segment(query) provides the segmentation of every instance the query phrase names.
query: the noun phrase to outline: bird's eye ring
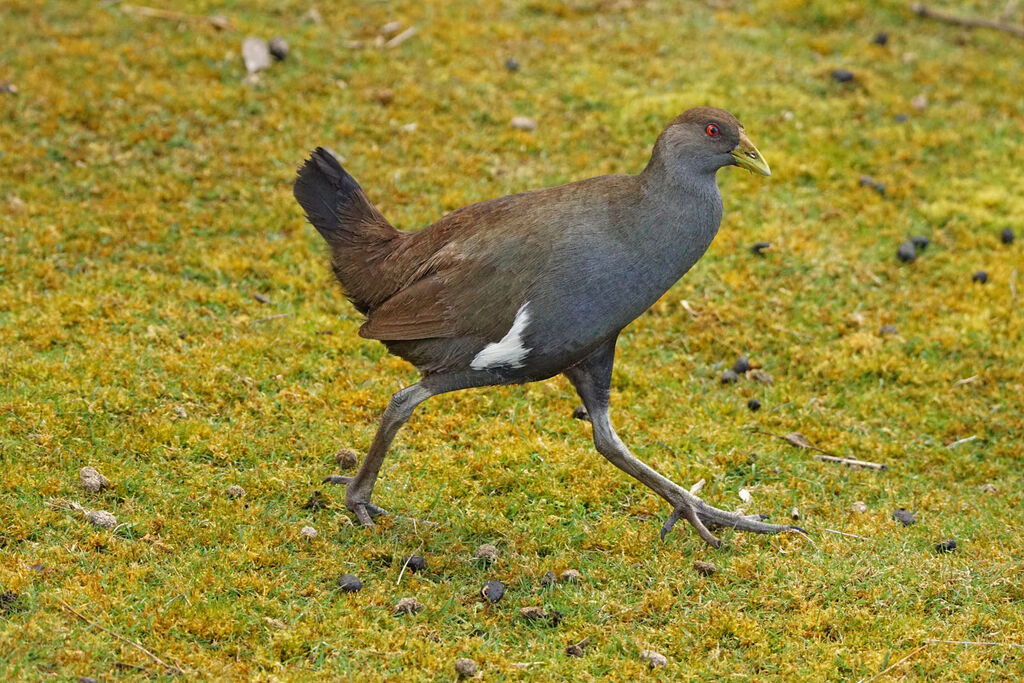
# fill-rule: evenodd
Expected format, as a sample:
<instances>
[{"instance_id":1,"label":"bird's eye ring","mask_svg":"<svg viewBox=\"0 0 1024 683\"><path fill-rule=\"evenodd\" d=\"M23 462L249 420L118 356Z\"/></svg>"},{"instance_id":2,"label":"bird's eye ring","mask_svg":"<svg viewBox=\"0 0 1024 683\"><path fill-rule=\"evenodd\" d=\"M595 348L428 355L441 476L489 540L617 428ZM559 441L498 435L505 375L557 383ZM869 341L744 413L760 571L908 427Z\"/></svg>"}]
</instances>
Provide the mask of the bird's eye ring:
<instances>
[{"instance_id":1,"label":"bird's eye ring","mask_svg":"<svg viewBox=\"0 0 1024 683\"><path fill-rule=\"evenodd\" d=\"M710 137L716 137L720 135L719 127L715 124L709 124L706 128L706 134Z\"/></svg>"}]
</instances>

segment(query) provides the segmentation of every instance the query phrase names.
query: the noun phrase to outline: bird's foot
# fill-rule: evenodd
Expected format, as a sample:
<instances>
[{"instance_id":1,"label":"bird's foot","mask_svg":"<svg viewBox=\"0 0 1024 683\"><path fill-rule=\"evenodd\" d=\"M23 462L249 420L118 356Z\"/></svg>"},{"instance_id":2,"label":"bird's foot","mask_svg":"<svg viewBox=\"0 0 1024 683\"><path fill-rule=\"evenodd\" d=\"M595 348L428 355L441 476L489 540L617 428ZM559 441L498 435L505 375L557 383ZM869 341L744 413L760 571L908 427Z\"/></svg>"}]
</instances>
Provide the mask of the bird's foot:
<instances>
[{"instance_id":1,"label":"bird's foot","mask_svg":"<svg viewBox=\"0 0 1024 683\"><path fill-rule=\"evenodd\" d=\"M721 527L756 533L769 534L788 532L807 534L804 529L794 526L769 524L763 521L768 517L764 515L746 515L722 510L709 505L696 496L687 492L685 497L675 504L673 511L666 520L661 529L662 541L680 519L685 518L708 544L716 548L722 546L722 541L709 531L708 527Z\"/></svg>"},{"instance_id":2,"label":"bird's foot","mask_svg":"<svg viewBox=\"0 0 1024 683\"><path fill-rule=\"evenodd\" d=\"M360 495L357 490L349 488L345 500L346 507L354 514L361 525L368 528L375 528L374 518L379 516L388 514L387 511L369 501L369 496ZM351 484L354 478L337 475L332 475L323 479L322 483L345 485Z\"/></svg>"}]
</instances>

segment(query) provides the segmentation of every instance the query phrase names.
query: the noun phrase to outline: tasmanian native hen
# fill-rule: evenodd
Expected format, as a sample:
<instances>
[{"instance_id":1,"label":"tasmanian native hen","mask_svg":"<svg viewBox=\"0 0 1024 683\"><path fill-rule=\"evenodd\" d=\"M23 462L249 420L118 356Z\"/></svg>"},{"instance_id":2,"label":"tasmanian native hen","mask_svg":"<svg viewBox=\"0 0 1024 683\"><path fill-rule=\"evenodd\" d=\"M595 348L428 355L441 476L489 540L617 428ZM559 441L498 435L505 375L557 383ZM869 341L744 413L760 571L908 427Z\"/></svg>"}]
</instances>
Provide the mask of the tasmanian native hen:
<instances>
[{"instance_id":1,"label":"tasmanian native hen","mask_svg":"<svg viewBox=\"0 0 1024 683\"><path fill-rule=\"evenodd\" d=\"M609 418L609 394L616 341L622 329L652 305L704 254L718 231L724 209L715 176L720 167L735 165L766 176L771 170L736 118L720 108L698 107L679 115L661 132L646 168L639 175L609 175L494 199L455 210L429 226L410 234L393 228L329 150L318 147L299 170L293 191L307 218L330 245L332 270L355 308L366 317L359 335L379 341L420 370L421 380L393 394L364 462L355 477L329 477L327 481L347 485L346 505L366 527L383 511L370 500L385 455L396 433L420 403L434 395L473 387L526 383L564 374L576 389L591 419L596 449L613 464L652 489L672 507L661 537L684 517L710 545L720 545L709 525L768 534L797 528L765 523L760 516L747 516L714 508L635 458L617 435Z\"/></svg>"}]
</instances>

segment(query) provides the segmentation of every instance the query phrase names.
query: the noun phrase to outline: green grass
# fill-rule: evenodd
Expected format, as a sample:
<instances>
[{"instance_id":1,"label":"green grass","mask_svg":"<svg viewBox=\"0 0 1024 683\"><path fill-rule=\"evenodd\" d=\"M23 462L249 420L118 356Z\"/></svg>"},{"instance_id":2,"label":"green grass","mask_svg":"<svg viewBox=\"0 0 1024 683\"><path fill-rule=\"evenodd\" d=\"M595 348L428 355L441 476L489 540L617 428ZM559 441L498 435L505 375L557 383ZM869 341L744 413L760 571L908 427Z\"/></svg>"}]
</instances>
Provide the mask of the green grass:
<instances>
[{"instance_id":1,"label":"green grass","mask_svg":"<svg viewBox=\"0 0 1024 683\"><path fill-rule=\"evenodd\" d=\"M8 679L162 676L163 668L137 650L72 615L61 602L199 678L301 680L319 678L451 680L455 658L474 657L489 681L644 676L639 650L653 648L670 658L664 679L855 679L872 676L932 639L1023 643L1022 532L1024 178L1022 40L915 18L901 2L620 3L608 1L318 3L323 24L303 20L310 3L173 3L184 12L228 15L235 30L131 15L115 3L6 1L0 13L0 74L21 92L0 97L0 589L18 596L0 609L0 668ZM340 447L366 449L389 394L416 377L409 366L355 335L360 320L330 281L322 244L290 196L294 169L315 144L331 145L395 225L415 229L468 202L599 174L640 170L664 121L698 103L736 112L775 171L770 180L727 169L719 175L728 215L709 254L620 340L612 409L622 437L645 460L683 485L706 478L705 499L731 509L742 486L778 521L796 505L813 539L724 534L728 546L714 551L682 525L662 544L656 535L667 507L593 451L589 426L569 417L576 400L566 380L441 396L425 404L399 435L376 491L377 502L401 516L440 523L436 528L390 518L374 533L351 526L340 489L324 490L334 505L317 513L302 508ZM882 679L1014 679L1024 670L1024 649L930 644ZM247 34L287 37L290 57L247 84L239 44ZM845 470L751 429L799 433L829 451L889 464L887 472ZM717 375L742 352L772 374L775 384L720 385ZM373 47L380 26L393 19L420 30L395 50ZM91 527L60 501L113 512L122 525L110 532ZM899 264L895 247L914 233L932 240L916 264ZM87 495L76 475L87 464L111 478L112 490ZM518 609L536 605L565 613L558 627L525 623ZM476 594L489 577L508 584L505 600L487 609ZM994 17L1005 2L940 3L948 9ZM543 588L540 576L577 568L583 583ZM491 570L469 561L484 541L503 551ZM427 605L416 617L393 617L391 606L406 595ZM425 553L428 571L399 577L403 556ZM334 583L346 571L364 579L363 592L341 595ZM904 529L889 518L898 506L915 510L920 522ZM714 561L721 572L703 579L690 568L695 559ZM515 114L539 121L532 134L508 127ZM865 173L887 184L885 197L857 184ZM565 657L565 646L590 637L583 659ZM856 73L853 84L837 84L828 75L840 66ZM933 545L955 537L959 551L939 556ZM774 243L763 259L747 251L759 239ZM1010 247L997 237L1009 225L1020 238ZM891 34L886 48L869 42L880 29ZM223 494L234 483L248 491L239 501ZM374 96L383 87L395 93L387 107ZM511 55L523 65L514 75L502 66ZM971 284L978 269L989 272L988 285Z\"/></svg>"}]
</instances>

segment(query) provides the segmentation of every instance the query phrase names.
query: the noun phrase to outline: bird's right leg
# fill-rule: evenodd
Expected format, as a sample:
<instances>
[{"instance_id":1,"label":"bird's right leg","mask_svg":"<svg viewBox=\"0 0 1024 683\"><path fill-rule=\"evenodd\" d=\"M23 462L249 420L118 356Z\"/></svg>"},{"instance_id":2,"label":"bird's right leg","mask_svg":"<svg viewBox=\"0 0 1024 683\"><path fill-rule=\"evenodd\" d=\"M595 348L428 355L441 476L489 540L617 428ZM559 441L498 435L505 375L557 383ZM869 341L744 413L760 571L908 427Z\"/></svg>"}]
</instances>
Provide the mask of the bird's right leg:
<instances>
[{"instance_id":1,"label":"bird's right leg","mask_svg":"<svg viewBox=\"0 0 1024 683\"><path fill-rule=\"evenodd\" d=\"M362 526L374 527L373 518L387 512L370 502L372 492L385 456L398 430L412 414L416 407L425 400L438 393L420 383L416 383L396 392L391 398L382 418L371 446L360 468L354 477L349 477L334 475L323 479L324 483L347 484L346 507L355 514Z\"/></svg>"},{"instance_id":2,"label":"bird's right leg","mask_svg":"<svg viewBox=\"0 0 1024 683\"><path fill-rule=\"evenodd\" d=\"M371 446L360 468L354 477L334 475L323 479L324 483L347 484L346 506L354 513L361 524L368 527L374 527L373 518L387 512L369 501L385 456L398 430L408 419L419 404L432 396L468 388L502 383L501 378L484 371L469 371L425 376L422 380L399 391L392 396L382 418Z\"/></svg>"}]
</instances>

